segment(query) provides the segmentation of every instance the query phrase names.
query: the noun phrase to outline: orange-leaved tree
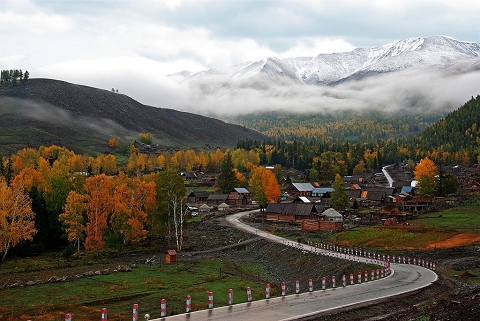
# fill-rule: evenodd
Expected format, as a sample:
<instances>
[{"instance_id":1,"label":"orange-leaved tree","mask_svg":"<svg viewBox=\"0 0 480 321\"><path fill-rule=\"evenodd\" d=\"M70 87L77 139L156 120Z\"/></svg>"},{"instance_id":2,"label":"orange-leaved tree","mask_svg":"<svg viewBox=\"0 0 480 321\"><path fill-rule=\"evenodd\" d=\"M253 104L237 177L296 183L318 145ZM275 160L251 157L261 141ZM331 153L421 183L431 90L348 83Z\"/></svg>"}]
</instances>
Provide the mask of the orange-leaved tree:
<instances>
[{"instance_id":1,"label":"orange-leaved tree","mask_svg":"<svg viewBox=\"0 0 480 321\"><path fill-rule=\"evenodd\" d=\"M14 180L11 187L9 187L3 177L0 177L0 253L3 253L1 262L3 263L10 248L15 247L21 240L32 240L33 236L37 231L36 231L34 222L35 214L32 210L30 197L26 194L23 186L20 180Z\"/></svg>"},{"instance_id":2,"label":"orange-leaved tree","mask_svg":"<svg viewBox=\"0 0 480 321\"><path fill-rule=\"evenodd\" d=\"M255 200L260 206L265 207L269 203L274 203L278 202L281 193L278 184L275 174L271 171L261 166L257 166L253 168L252 167L249 184L250 191L252 196Z\"/></svg>"},{"instance_id":3,"label":"orange-leaved tree","mask_svg":"<svg viewBox=\"0 0 480 321\"><path fill-rule=\"evenodd\" d=\"M80 242L84 239L85 225L84 214L86 213L87 205L85 196L74 191L70 191L67 197L66 202L64 206L64 213L59 215L59 219L65 227L65 232L67 233L67 237L70 242L76 242L77 246L77 252L80 253Z\"/></svg>"},{"instance_id":4,"label":"orange-leaved tree","mask_svg":"<svg viewBox=\"0 0 480 321\"><path fill-rule=\"evenodd\" d=\"M426 157L421 159L420 163L415 167L414 174L416 180L418 181L419 193L423 195L428 195L433 196L435 191L436 183L436 176L438 173L438 169L434 162L430 158Z\"/></svg>"},{"instance_id":5,"label":"orange-leaved tree","mask_svg":"<svg viewBox=\"0 0 480 321\"><path fill-rule=\"evenodd\" d=\"M139 181L139 179L134 179L130 184L124 183L120 184L115 190L114 195L114 211L110 220L112 228L122 235L123 241L119 249L119 254L122 250L124 245L130 243L136 243L145 239L147 232L145 226L148 216L147 212L154 208L156 203L155 194L155 182L148 183Z\"/></svg>"},{"instance_id":6,"label":"orange-leaved tree","mask_svg":"<svg viewBox=\"0 0 480 321\"><path fill-rule=\"evenodd\" d=\"M87 193L87 200L88 204L87 211L87 215L88 221L86 227L85 249L92 250L97 252L104 247L105 244L103 236L104 232L107 227L107 222L109 215L113 212L114 204L113 205L112 189L113 183L107 178L105 174L101 174L86 179L85 186Z\"/></svg>"}]
</instances>

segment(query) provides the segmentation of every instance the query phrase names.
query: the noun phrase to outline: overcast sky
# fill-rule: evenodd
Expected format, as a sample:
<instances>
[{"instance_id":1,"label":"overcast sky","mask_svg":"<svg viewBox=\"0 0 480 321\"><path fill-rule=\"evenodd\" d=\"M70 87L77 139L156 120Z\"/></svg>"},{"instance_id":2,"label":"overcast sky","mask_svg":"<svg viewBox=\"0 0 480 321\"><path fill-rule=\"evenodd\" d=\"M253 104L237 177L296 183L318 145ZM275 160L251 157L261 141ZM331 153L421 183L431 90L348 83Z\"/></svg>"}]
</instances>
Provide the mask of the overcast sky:
<instances>
[{"instance_id":1,"label":"overcast sky","mask_svg":"<svg viewBox=\"0 0 480 321\"><path fill-rule=\"evenodd\" d=\"M0 69L16 68L29 71L32 77L48 77L108 89L114 87L145 104L172 108L189 103L183 94L185 89L162 76L183 70L198 71L211 68L219 68L246 61L255 61L272 56L295 57L353 50L357 47L378 46L401 39L445 35L463 41L480 42L480 0L400 0L396 1L378 0L302 0L298 1L184 0L102 0L0 0Z\"/></svg>"}]
</instances>

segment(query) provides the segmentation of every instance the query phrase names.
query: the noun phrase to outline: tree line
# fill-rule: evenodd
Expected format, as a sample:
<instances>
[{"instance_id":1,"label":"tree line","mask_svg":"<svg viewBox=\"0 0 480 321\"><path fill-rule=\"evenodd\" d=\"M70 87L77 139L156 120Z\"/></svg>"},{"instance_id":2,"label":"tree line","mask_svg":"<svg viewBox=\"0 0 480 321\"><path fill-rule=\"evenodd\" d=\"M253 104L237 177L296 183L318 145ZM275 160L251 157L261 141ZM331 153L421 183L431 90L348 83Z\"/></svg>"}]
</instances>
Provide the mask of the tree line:
<instances>
[{"instance_id":1,"label":"tree line","mask_svg":"<svg viewBox=\"0 0 480 321\"><path fill-rule=\"evenodd\" d=\"M116 248L120 253L126 246L135 247L141 242L163 236L180 251L183 244L183 230L186 214L185 200L187 191L178 166L172 164L160 171L146 173L138 168L138 158L146 157L131 144L129 162L123 165L117 164L115 155L100 155L95 158L77 154L65 148L57 146L24 149L8 157L0 156L0 251L3 261L9 252L15 255L30 255L49 250L59 250L70 246L96 252L106 248ZM222 155L217 171L219 178L215 189L220 193L229 193L236 187L250 187L263 206L279 199L280 193L276 177L272 172L251 163L247 164L251 173L248 179L234 167L231 151L222 152L218 151L213 154ZM169 157L176 161L176 153Z\"/></svg>"},{"instance_id":2,"label":"tree line","mask_svg":"<svg viewBox=\"0 0 480 321\"><path fill-rule=\"evenodd\" d=\"M9 70L1 70L0 75L0 81L2 84L5 83L9 83L16 84L17 80L22 81L27 81L30 77L28 70L24 72L20 69L11 69Z\"/></svg>"}]
</instances>

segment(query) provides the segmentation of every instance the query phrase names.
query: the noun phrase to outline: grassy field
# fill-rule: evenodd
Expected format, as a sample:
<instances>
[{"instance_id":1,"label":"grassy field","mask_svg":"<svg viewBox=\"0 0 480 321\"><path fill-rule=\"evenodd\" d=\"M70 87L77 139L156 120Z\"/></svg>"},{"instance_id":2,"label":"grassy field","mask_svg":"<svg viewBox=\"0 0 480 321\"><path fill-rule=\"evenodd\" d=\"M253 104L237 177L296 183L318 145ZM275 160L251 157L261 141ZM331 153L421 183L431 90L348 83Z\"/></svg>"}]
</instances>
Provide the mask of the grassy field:
<instances>
[{"instance_id":1,"label":"grassy field","mask_svg":"<svg viewBox=\"0 0 480 321\"><path fill-rule=\"evenodd\" d=\"M264 279L265 273L261 267L254 264L244 264L238 266L231 263L211 260L168 265L143 266L134 269L130 272L120 272L77 279L72 282L64 282L50 283L32 286L13 288L0 291L0 320L62 320L66 313L72 313L74 320L94 320L99 319L102 308L108 308L109 320L131 320L132 307L134 303L139 304L139 312L141 316L146 313L150 314L152 318L160 318L160 299L167 299L167 315L185 312L185 297L189 294L192 298L192 310L198 310L207 308L208 291L212 291L214 295L215 306L228 305L228 288L233 290L235 303L246 302L246 287L251 287L253 299L259 299L264 297L265 285L261 282L249 281L228 271L241 269L243 274L256 275L260 279ZM272 295L278 294L278 289L272 288Z\"/></svg>"},{"instance_id":2,"label":"grassy field","mask_svg":"<svg viewBox=\"0 0 480 321\"><path fill-rule=\"evenodd\" d=\"M431 228L451 229L466 232L480 233L480 207L474 206L467 207L456 207L436 213L432 213L423 215L413 223L419 223L422 227Z\"/></svg>"},{"instance_id":3,"label":"grassy field","mask_svg":"<svg viewBox=\"0 0 480 321\"><path fill-rule=\"evenodd\" d=\"M443 248L468 245L480 242L480 207L458 207L439 212L424 214L420 218L410 221L410 226L405 226L385 227L381 226L369 227L361 227L335 235L332 239L334 242L351 246L361 246L376 249L403 250Z\"/></svg>"}]
</instances>

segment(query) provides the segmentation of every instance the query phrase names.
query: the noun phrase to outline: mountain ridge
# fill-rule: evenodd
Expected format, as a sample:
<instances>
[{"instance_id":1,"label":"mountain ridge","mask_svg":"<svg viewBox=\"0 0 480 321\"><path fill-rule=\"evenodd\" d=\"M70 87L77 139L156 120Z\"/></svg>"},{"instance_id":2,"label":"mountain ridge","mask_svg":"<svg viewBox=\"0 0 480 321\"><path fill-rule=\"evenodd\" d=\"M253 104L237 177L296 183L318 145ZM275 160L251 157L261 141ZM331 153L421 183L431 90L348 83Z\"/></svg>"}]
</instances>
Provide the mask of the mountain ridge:
<instances>
[{"instance_id":1,"label":"mountain ridge","mask_svg":"<svg viewBox=\"0 0 480 321\"><path fill-rule=\"evenodd\" d=\"M473 63L480 60L480 43L458 41L450 37L442 36L434 36L426 38L412 38L396 41L379 47L361 47L348 52L325 54L320 54L314 57L283 58L279 57L270 57L254 62L246 62L224 68L204 70L193 74L184 72L168 75L178 81L190 83L206 83L218 88L233 83L258 78L262 80L287 85L291 83L310 85L332 85L352 79L356 79L376 74L427 66L444 67L461 62L468 62Z\"/></svg>"},{"instance_id":2,"label":"mountain ridge","mask_svg":"<svg viewBox=\"0 0 480 321\"><path fill-rule=\"evenodd\" d=\"M234 147L238 140L246 138L260 140L265 139L264 135L237 125L229 124L217 119L175 110L144 105L125 95L91 87L73 84L57 80L38 78L19 83L14 86L8 83L0 86L0 150L11 152L27 147L36 147L53 144L64 146L77 152L100 152L108 149L107 142L112 136L125 143L138 138L140 133L153 133L154 142L163 148L180 147L199 147L206 146L230 148Z\"/></svg>"}]
</instances>

